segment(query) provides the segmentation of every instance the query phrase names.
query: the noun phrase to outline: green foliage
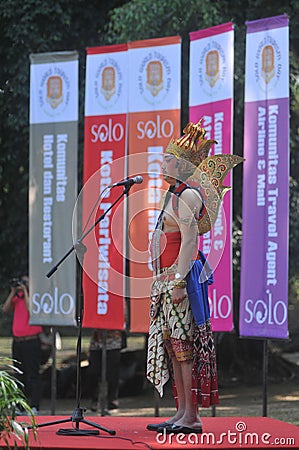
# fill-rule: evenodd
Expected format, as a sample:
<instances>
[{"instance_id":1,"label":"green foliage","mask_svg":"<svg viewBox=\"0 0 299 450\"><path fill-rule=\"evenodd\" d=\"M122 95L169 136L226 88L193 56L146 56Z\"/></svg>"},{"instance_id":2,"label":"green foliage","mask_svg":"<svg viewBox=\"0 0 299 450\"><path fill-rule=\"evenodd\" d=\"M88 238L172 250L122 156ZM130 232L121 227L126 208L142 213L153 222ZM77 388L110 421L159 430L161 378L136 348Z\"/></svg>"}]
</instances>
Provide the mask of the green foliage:
<instances>
[{"instance_id":1,"label":"green foliage","mask_svg":"<svg viewBox=\"0 0 299 450\"><path fill-rule=\"evenodd\" d=\"M132 0L121 7L113 9L109 16L109 22L107 28L107 37L109 43L133 41L134 40L180 34L181 36L186 35L191 31L217 24L222 20L221 13L222 7L220 2L207 2L205 3L200 0L187 1L181 0L174 0L170 2L167 0Z\"/></svg>"},{"instance_id":2,"label":"green foliage","mask_svg":"<svg viewBox=\"0 0 299 450\"><path fill-rule=\"evenodd\" d=\"M82 155L83 129L83 111L85 52L87 46L104 45L99 32L106 23L108 9L124 2L112 0L105 2L97 0L58 0L54 2L43 0L10 0L1 4L0 13L0 56L1 62L0 85L0 121L1 125L0 142L0 220L1 224L0 243L0 298L5 298L8 280L14 276L28 273L28 186L29 150L29 54L36 53L77 49L80 57L80 155Z\"/></svg>"},{"instance_id":3,"label":"green foliage","mask_svg":"<svg viewBox=\"0 0 299 450\"><path fill-rule=\"evenodd\" d=\"M33 427L33 432L35 437L36 423L32 411L25 398L19 381L9 371L16 373L19 370L13 365L13 361L7 358L0 358L0 365L4 364L7 370L0 370L0 438L2 438L8 447L11 448L9 443L13 442L15 448L17 445L17 441L21 442L25 449L29 449L28 430L25 425L29 425ZM30 423L26 424L16 420L18 410L22 411L22 415L26 415L30 419Z\"/></svg>"}]
</instances>

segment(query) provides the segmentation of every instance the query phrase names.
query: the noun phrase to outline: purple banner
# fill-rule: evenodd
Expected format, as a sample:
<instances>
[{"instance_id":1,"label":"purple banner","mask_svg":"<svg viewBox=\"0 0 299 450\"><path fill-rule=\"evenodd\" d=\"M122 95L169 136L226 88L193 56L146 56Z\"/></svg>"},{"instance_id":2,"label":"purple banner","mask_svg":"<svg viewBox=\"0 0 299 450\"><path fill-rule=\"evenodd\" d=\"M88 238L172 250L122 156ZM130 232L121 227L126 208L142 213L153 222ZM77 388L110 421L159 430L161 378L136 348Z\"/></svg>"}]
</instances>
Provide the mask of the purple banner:
<instances>
[{"instance_id":1,"label":"purple banner","mask_svg":"<svg viewBox=\"0 0 299 450\"><path fill-rule=\"evenodd\" d=\"M246 58L244 152L243 205L243 229L241 275L240 314L240 335L245 336L268 338L288 338L288 245L289 183L289 150L288 45L288 28L279 26L277 28L269 26L269 19L265 19L266 29L262 33L260 20L258 33L247 34Z\"/></svg>"}]
</instances>

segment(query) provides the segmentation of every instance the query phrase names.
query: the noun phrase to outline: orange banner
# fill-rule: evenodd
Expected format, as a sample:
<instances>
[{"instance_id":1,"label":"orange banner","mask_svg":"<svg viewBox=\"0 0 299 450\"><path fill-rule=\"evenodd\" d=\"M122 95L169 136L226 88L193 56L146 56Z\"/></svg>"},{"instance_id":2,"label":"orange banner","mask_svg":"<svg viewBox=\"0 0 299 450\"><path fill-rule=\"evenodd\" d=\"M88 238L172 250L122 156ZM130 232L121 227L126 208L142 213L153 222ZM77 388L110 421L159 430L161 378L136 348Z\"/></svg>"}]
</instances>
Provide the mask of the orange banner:
<instances>
[{"instance_id":1,"label":"orange banner","mask_svg":"<svg viewBox=\"0 0 299 450\"><path fill-rule=\"evenodd\" d=\"M130 331L135 332L148 332L149 324L149 296L152 279L152 269L149 251L149 245L160 209L163 192L168 189L168 185L163 181L161 174L161 166L165 149L172 137L180 134L180 69L181 50L180 37L165 38L133 42L129 44L129 67L135 68L129 74L130 97L129 102L129 151L128 166L129 176L139 175L143 176L143 185L135 186L129 196L128 229L128 252L130 263L129 271L130 279Z\"/></svg>"}]
</instances>

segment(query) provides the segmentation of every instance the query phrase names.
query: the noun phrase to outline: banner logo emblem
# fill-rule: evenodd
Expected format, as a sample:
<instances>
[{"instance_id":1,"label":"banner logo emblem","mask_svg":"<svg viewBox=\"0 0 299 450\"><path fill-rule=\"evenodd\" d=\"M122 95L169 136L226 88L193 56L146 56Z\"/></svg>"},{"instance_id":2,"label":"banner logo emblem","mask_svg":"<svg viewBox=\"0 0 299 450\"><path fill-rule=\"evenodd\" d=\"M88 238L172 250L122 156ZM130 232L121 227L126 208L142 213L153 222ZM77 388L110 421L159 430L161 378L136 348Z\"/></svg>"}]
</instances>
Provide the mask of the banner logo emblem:
<instances>
[{"instance_id":1,"label":"banner logo emblem","mask_svg":"<svg viewBox=\"0 0 299 450\"><path fill-rule=\"evenodd\" d=\"M199 57L199 66L198 70L199 84L202 89L206 95L212 97L216 95L220 92L222 88L227 77L228 70L225 52L223 48L219 42L213 40L204 46Z\"/></svg>"},{"instance_id":2,"label":"banner logo emblem","mask_svg":"<svg viewBox=\"0 0 299 450\"><path fill-rule=\"evenodd\" d=\"M63 87L62 78L59 76L50 76L47 81L47 101L51 107L52 109L56 109L63 101Z\"/></svg>"},{"instance_id":3,"label":"banner logo emblem","mask_svg":"<svg viewBox=\"0 0 299 450\"><path fill-rule=\"evenodd\" d=\"M67 73L58 66L49 69L40 75L40 79L38 95L40 108L44 111L44 113L51 117L56 117L61 115L66 109L70 101L71 93L71 83Z\"/></svg>"},{"instance_id":4,"label":"banner logo emblem","mask_svg":"<svg viewBox=\"0 0 299 450\"><path fill-rule=\"evenodd\" d=\"M103 69L102 74L102 87L101 92L107 101L109 101L111 97L115 94L115 70L112 66L108 66Z\"/></svg>"},{"instance_id":5,"label":"banner logo emblem","mask_svg":"<svg viewBox=\"0 0 299 450\"><path fill-rule=\"evenodd\" d=\"M157 96L159 92L163 89L163 69L162 65L160 61L152 61L148 63L146 71L147 73L147 81L146 86L147 88L150 92L153 97Z\"/></svg>"},{"instance_id":6,"label":"banner logo emblem","mask_svg":"<svg viewBox=\"0 0 299 450\"><path fill-rule=\"evenodd\" d=\"M267 45L263 48L262 53L262 67L261 74L264 79L266 84L268 84L274 76L274 50L272 46L273 45Z\"/></svg>"},{"instance_id":7,"label":"banner logo emblem","mask_svg":"<svg viewBox=\"0 0 299 450\"><path fill-rule=\"evenodd\" d=\"M220 77L219 66L219 54L217 50L213 50L209 52L208 52L206 56L206 79L211 87L212 88L213 88Z\"/></svg>"},{"instance_id":8,"label":"banner logo emblem","mask_svg":"<svg viewBox=\"0 0 299 450\"><path fill-rule=\"evenodd\" d=\"M144 56L139 66L138 85L139 92L145 102L151 105L158 105L165 99L171 88L172 80L171 66L165 56L165 55L157 51L153 51Z\"/></svg>"},{"instance_id":9,"label":"banner logo emblem","mask_svg":"<svg viewBox=\"0 0 299 450\"><path fill-rule=\"evenodd\" d=\"M102 108L108 110L114 107L121 95L123 86L123 78L120 66L116 60L110 57L107 57L100 63L97 70L95 75L94 86L94 91L95 97L101 107Z\"/></svg>"},{"instance_id":10,"label":"banner logo emblem","mask_svg":"<svg viewBox=\"0 0 299 450\"><path fill-rule=\"evenodd\" d=\"M266 91L269 93L275 89L280 79L282 70L281 58L281 52L278 44L276 40L271 36L267 36L258 44L256 54L254 68L254 73L256 82L264 93Z\"/></svg>"}]
</instances>

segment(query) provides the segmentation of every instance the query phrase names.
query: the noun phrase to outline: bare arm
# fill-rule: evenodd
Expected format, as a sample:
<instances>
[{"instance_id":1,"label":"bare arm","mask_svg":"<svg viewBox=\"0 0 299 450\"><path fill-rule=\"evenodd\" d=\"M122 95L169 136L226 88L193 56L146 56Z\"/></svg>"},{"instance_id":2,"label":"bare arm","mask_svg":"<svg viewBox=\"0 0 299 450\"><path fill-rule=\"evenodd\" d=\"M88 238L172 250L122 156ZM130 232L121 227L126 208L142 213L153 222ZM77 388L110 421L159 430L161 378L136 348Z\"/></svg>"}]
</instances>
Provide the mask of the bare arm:
<instances>
[{"instance_id":1,"label":"bare arm","mask_svg":"<svg viewBox=\"0 0 299 450\"><path fill-rule=\"evenodd\" d=\"M197 194L190 189L186 189L182 194L180 198L178 216L180 232L181 232L181 244L178 259L178 272L184 280L190 269L190 263L196 254L197 253L198 239L198 230L196 220L196 218L201 207L201 202ZM174 303L180 303L186 295L186 288L174 288L172 298Z\"/></svg>"},{"instance_id":2,"label":"bare arm","mask_svg":"<svg viewBox=\"0 0 299 450\"><path fill-rule=\"evenodd\" d=\"M180 198L178 216L179 214L179 226L181 234L181 244L180 251L178 257L178 272L182 275L183 279L188 273L190 269L190 263L194 256L197 250L197 241L198 231L197 224L195 219L196 211L198 208L198 201L196 202L195 194L189 189L184 191Z\"/></svg>"}]
</instances>

